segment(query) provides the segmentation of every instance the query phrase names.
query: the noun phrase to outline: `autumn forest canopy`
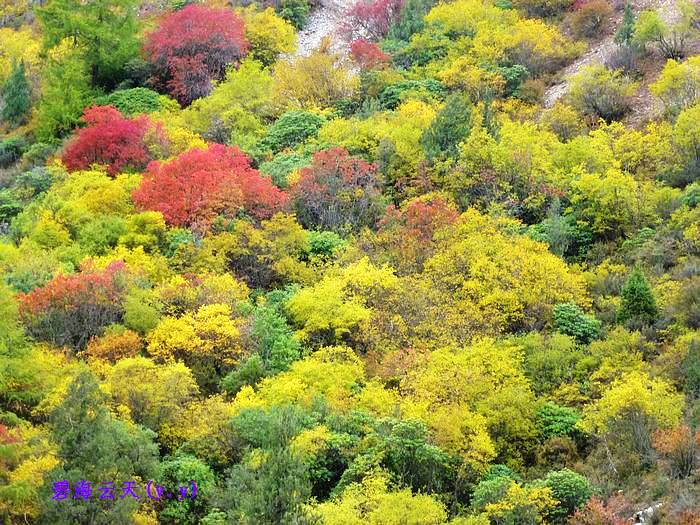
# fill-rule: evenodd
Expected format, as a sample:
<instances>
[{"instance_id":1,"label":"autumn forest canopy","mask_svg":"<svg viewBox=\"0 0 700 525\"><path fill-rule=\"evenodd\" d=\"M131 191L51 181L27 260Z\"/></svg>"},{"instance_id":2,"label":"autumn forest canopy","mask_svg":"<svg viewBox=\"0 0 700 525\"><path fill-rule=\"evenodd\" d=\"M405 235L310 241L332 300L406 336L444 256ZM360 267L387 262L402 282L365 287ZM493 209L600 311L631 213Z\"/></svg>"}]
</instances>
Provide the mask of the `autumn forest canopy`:
<instances>
[{"instance_id":1,"label":"autumn forest canopy","mask_svg":"<svg viewBox=\"0 0 700 525\"><path fill-rule=\"evenodd\" d=\"M107 525L620 525L633 523L700 525L700 4L690 0L58 0L0 0L0 524ZM165 491L196 486L196 494L171 498ZM149 481L165 489L152 498ZM112 482L114 498L103 497Z\"/></svg>"}]
</instances>

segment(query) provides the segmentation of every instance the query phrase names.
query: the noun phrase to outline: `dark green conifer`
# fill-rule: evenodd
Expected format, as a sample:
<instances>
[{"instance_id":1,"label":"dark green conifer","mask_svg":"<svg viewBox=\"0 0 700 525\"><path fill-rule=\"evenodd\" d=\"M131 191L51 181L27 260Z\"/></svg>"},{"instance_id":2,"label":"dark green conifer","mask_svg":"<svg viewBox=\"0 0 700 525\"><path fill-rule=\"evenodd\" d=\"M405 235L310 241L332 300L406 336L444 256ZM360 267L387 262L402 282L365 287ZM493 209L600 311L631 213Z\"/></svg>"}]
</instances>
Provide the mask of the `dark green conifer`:
<instances>
[{"instance_id":1,"label":"dark green conifer","mask_svg":"<svg viewBox=\"0 0 700 525\"><path fill-rule=\"evenodd\" d=\"M618 315L618 321L623 323L634 320L646 323L650 323L657 319L658 314L658 310L652 290L642 271L639 267L636 266L623 286L621 295L622 299L622 303Z\"/></svg>"},{"instance_id":2,"label":"dark green conifer","mask_svg":"<svg viewBox=\"0 0 700 525\"><path fill-rule=\"evenodd\" d=\"M26 121L26 117L31 106L31 88L26 76L24 63L13 62L11 73L3 87L2 93L4 101L1 114L2 120L7 122L14 127L21 125Z\"/></svg>"}]
</instances>

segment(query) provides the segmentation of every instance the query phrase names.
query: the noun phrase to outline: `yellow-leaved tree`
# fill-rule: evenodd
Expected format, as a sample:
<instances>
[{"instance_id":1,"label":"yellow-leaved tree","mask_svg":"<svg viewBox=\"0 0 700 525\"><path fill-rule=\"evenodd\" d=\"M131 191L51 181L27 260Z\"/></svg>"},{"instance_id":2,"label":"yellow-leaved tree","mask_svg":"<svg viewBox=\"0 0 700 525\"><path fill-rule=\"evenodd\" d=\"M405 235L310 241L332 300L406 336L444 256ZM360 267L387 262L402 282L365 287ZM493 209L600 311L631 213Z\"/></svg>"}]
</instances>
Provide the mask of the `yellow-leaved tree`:
<instances>
[{"instance_id":1,"label":"yellow-leaved tree","mask_svg":"<svg viewBox=\"0 0 700 525\"><path fill-rule=\"evenodd\" d=\"M536 408L534 395L522 370L522 353L519 347L505 343L497 343L492 339L483 339L466 348L437 350L431 353L425 365L408 373L401 385L402 395L402 409L408 417L418 417L427 422L437 442L445 449L461 456L476 473L483 472L496 456L503 460L518 461L536 434L534 421Z\"/></svg>"},{"instance_id":2,"label":"yellow-leaved tree","mask_svg":"<svg viewBox=\"0 0 700 525\"><path fill-rule=\"evenodd\" d=\"M679 393L664 379L651 377L644 371L631 371L612 383L610 387L604 391L601 398L584 407L584 416L579 425L585 431L600 436L608 447L628 443L635 453L641 456L642 461L650 461L653 454L651 439L652 432L659 428L670 428L676 426L681 419L684 402L684 395ZM608 439L614 436L614 440Z\"/></svg>"},{"instance_id":3,"label":"yellow-leaved tree","mask_svg":"<svg viewBox=\"0 0 700 525\"><path fill-rule=\"evenodd\" d=\"M241 344L241 334L240 327L243 320L234 317L234 313L228 304L212 304L202 306L195 312L187 313L179 317L165 316L148 335L147 352L160 363L176 359L184 361L193 371L201 387L205 389L213 388L218 378L240 361L244 351Z\"/></svg>"},{"instance_id":4,"label":"yellow-leaved tree","mask_svg":"<svg viewBox=\"0 0 700 525\"><path fill-rule=\"evenodd\" d=\"M370 263L368 257L363 259L341 270L329 271L319 283L311 287L303 289L289 300L287 307L292 317L301 327L300 334L305 338L313 342L332 342L351 339L366 328L372 314L373 307L380 304L382 300L398 283L398 279L391 268L387 266L379 268Z\"/></svg>"},{"instance_id":5,"label":"yellow-leaved tree","mask_svg":"<svg viewBox=\"0 0 700 525\"><path fill-rule=\"evenodd\" d=\"M412 494L410 489L391 489L389 485L389 475L385 472L380 471L370 473L360 482L350 484L339 497L314 507L325 525L439 525L447 523L447 514L443 504L430 495Z\"/></svg>"}]
</instances>

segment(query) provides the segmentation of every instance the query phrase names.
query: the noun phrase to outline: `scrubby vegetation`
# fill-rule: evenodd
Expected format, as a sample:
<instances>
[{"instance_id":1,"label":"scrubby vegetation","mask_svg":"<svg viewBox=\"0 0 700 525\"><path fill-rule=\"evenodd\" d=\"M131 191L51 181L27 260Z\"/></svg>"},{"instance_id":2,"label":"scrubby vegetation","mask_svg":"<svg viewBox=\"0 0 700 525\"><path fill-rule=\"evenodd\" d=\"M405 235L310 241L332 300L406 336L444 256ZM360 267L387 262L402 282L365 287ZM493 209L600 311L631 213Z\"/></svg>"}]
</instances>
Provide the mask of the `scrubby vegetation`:
<instances>
[{"instance_id":1,"label":"scrubby vegetation","mask_svg":"<svg viewBox=\"0 0 700 525\"><path fill-rule=\"evenodd\" d=\"M645 508L652 523L697 525L700 509L700 12L694 3L577 0L361 0L347 4L335 32L309 52L295 53L296 35L323 4L306 0L243 1L53 0L39 2L0 2L0 519L0 523L125 524L620 525ZM149 480L175 491L196 482L196 498L153 498L145 493ZM115 482L115 500L100 499L100 486ZM591 60L590 49L610 51L607 62ZM138 500L121 491L127 480L138 488Z\"/></svg>"}]
</instances>

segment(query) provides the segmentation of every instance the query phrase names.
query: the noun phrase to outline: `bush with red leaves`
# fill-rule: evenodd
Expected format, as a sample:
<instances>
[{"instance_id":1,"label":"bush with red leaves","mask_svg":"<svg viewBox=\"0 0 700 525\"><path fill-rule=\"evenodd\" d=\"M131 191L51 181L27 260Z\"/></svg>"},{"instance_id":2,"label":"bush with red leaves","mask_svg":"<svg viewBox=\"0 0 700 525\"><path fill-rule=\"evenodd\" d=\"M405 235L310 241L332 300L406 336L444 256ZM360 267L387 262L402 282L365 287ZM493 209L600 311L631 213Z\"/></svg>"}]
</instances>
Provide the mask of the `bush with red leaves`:
<instances>
[{"instance_id":1,"label":"bush with red leaves","mask_svg":"<svg viewBox=\"0 0 700 525\"><path fill-rule=\"evenodd\" d=\"M378 45L361 38L351 41L350 48L351 59L363 70L374 69L389 61L389 56L382 52Z\"/></svg>"},{"instance_id":2,"label":"bush with red leaves","mask_svg":"<svg viewBox=\"0 0 700 525\"><path fill-rule=\"evenodd\" d=\"M300 179L292 191L292 197L299 221L307 228L335 231L341 233L356 231L365 226L373 227L385 207L383 203L380 178L374 165L353 157L343 148L333 148L314 154L312 166L300 170Z\"/></svg>"},{"instance_id":3,"label":"bush with red leaves","mask_svg":"<svg viewBox=\"0 0 700 525\"><path fill-rule=\"evenodd\" d=\"M354 36L363 37L373 41L378 41L385 37L388 33L390 27L399 17L404 4L404 0L358 0L346 13L346 21L343 29L349 39Z\"/></svg>"},{"instance_id":4,"label":"bush with red leaves","mask_svg":"<svg viewBox=\"0 0 700 525\"><path fill-rule=\"evenodd\" d=\"M681 425L677 427L669 429L660 429L654 432L652 439L653 446L659 452L663 464L665 464L672 478L681 479L689 477L695 470L698 463L700 452L700 430L694 431L686 425Z\"/></svg>"},{"instance_id":5,"label":"bush with red leaves","mask_svg":"<svg viewBox=\"0 0 700 525\"><path fill-rule=\"evenodd\" d=\"M148 167L141 184L133 193L134 200L142 209L160 211L169 225L186 226L201 230L208 228L217 217L234 218L242 211L257 220L269 218L287 204L287 196L268 179L261 176L258 171L251 167L248 157L236 147L228 147L218 144L210 144L207 149L192 149L167 162L154 161Z\"/></svg>"},{"instance_id":6,"label":"bush with red leaves","mask_svg":"<svg viewBox=\"0 0 700 525\"><path fill-rule=\"evenodd\" d=\"M413 199L399 209L393 205L388 206L385 214L379 222L377 234L361 236L358 242L364 251L370 255L373 261L378 264L390 264L401 275L422 271L424 264L435 252L434 234L440 229L455 222L459 216L457 208L451 203L438 195L426 195L417 199Z\"/></svg>"},{"instance_id":7,"label":"bush with red leaves","mask_svg":"<svg viewBox=\"0 0 700 525\"><path fill-rule=\"evenodd\" d=\"M91 338L101 333L104 327L120 321L123 313L121 302L124 278L124 264L120 261L112 263L103 270L96 270L88 267L76 275L58 275L42 288L38 288L27 294L19 293L19 309L21 318L29 334L37 340L48 342L56 346L68 346L76 350L82 350Z\"/></svg>"},{"instance_id":8,"label":"bush with red leaves","mask_svg":"<svg viewBox=\"0 0 700 525\"><path fill-rule=\"evenodd\" d=\"M144 140L146 133L149 129L157 129L145 115L134 119L125 119L119 111L111 106L94 106L85 110L82 118L88 127L79 130L74 137L67 145L62 156L62 161L70 171L89 169L92 164L106 165L111 176L125 171L142 171L152 159Z\"/></svg>"},{"instance_id":9,"label":"bush with red leaves","mask_svg":"<svg viewBox=\"0 0 700 525\"><path fill-rule=\"evenodd\" d=\"M425 243L432 242L434 233L439 229L455 222L460 215L455 206L440 196L436 195L412 200L401 210L392 205L387 208L386 214L379 223L380 232L392 230L399 230L402 237L409 237Z\"/></svg>"},{"instance_id":10,"label":"bush with red leaves","mask_svg":"<svg viewBox=\"0 0 700 525\"><path fill-rule=\"evenodd\" d=\"M183 105L187 105L196 99L208 95L212 88L212 82L223 78L228 65L237 63L246 53L249 46L244 34L244 25L242 19L229 9L219 9L198 5L190 5L169 15L161 21L160 26L146 37L144 51L155 72L152 81L156 88L167 91Z\"/></svg>"},{"instance_id":11,"label":"bush with red leaves","mask_svg":"<svg viewBox=\"0 0 700 525\"><path fill-rule=\"evenodd\" d=\"M576 511L566 522L570 525L624 525L629 522L616 516L612 510L597 498L592 497L583 508Z\"/></svg>"}]
</instances>

